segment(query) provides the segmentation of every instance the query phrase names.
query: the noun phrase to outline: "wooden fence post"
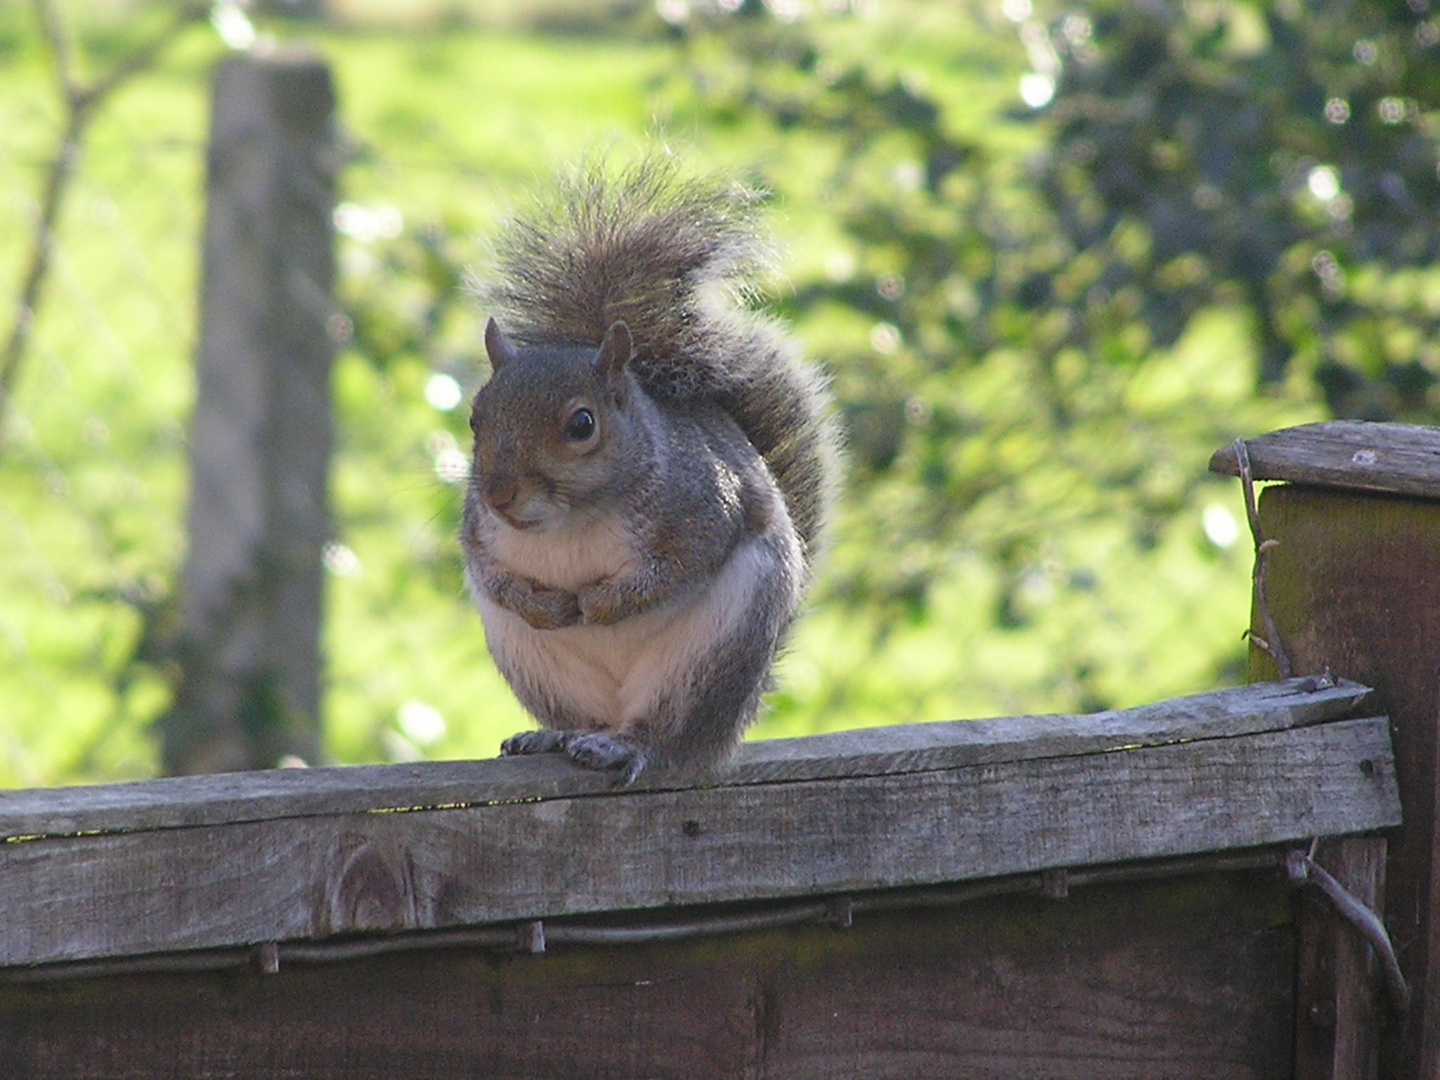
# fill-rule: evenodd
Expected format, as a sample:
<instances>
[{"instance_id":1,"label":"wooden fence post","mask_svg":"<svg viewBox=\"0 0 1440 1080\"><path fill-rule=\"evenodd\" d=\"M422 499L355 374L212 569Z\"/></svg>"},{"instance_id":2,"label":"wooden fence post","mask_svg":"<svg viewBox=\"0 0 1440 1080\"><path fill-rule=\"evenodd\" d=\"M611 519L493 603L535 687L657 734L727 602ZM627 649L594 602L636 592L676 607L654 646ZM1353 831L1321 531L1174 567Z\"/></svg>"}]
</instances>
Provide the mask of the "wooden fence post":
<instances>
[{"instance_id":1,"label":"wooden fence post","mask_svg":"<svg viewBox=\"0 0 1440 1080\"><path fill-rule=\"evenodd\" d=\"M1390 716L1404 824L1389 834L1384 876L1384 917L1414 998L1405 1018L1391 1021L1379 1045L1379 1074L1399 1080L1431 1080L1440 1075L1440 854L1437 848L1437 739L1440 735L1440 429L1394 424L1334 422L1290 429L1246 441L1253 477L1286 482L1263 490L1259 503L1261 533L1278 544L1265 558L1265 585L1269 607L1296 675L1329 671L1374 687L1373 709ZM1258 648L1251 652L1250 681L1274 678L1275 664ZM1339 1039L1333 1041L1334 1064L1300 1076L1340 1076L1340 1059L1349 1052ZM1226 447L1210 463L1214 470L1237 475L1234 451ZM1254 634L1266 634L1258 608L1251 621Z\"/></svg>"},{"instance_id":2,"label":"wooden fence post","mask_svg":"<svg viewBox=\"0 0 1440 1080\"><path fill-rule=\"evenodd\" d=\"M216 69L209 157L198 364L198 395L190 436L189 550L182 578L180 680L172 710L161 723L163 766L173 774L269 767L289 753L314 762L319 750L319 635L322 594L322 548L329 534L327 477L331 443L330 374L333 344L326 327L332 315L335 99L328 67L309 53L229 57Z\"/></svg>"}]
</instances>

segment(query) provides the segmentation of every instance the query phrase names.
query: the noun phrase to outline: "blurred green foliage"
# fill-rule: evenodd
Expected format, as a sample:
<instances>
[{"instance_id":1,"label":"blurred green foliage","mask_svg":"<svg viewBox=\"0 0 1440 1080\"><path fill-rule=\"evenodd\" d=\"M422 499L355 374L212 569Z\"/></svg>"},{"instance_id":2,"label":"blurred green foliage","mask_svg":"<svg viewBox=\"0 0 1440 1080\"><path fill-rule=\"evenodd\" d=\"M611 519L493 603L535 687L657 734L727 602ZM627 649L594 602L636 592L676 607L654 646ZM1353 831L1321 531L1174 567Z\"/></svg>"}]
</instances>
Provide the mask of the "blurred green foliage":
<instances>
[{"instance_id":1,"label":"blurred green foliage","mask_svg":"<svg viewBox=\"0 0 1440 1080\"><path fill-rule=\"evenodd\" d=\"M335 64L350 160L342 176L340 287L352 334L336 365L335 542L328 551L326 739L336 761L487 754L525 719L486 659L479 623L463 596L454 534L466 443L464 399L482 378L475 310L459 288L466 266L483 262L485 229L551 167L590 149L676 138L696 163L745 170L771 191L787 277L768 284L771 303L831 370L850 439L850 477L832 552L759 736L944 717L1119 706L1241 679L1250 559L1238 491L1204 471L1209 452L1238 435L1336 414L1434 419L1436 221L1434 16L1404 5L1199 3L1005 3L660 4L569 36L451 28L395 34L262 22L261 30L310 38ZM145 774L155 766L145 727L167 700L166 622L180 558L207 69L223 46L198 30L98 119L60 235L62 255L0 467L0 784ZM22 10L0 12L0 213L21 224L56 116L44 56ZM22 229L0 229L0 295L9 295ZM81 40L98 53L122 31L96 18Z\"/></svg>"},{"instance_id":2,"label":"blurred green foliage","mask_svg":"<svg viewBox=\"0 0 1440 1080\"><path fill-rule=\"evenodd\" d=\"M1440 413L1439 293L1432 269L1440 254L1440 117L1440 26L1428 0L1403 3L1091 5L1057 19L1047 37L1058 76L1058 96L1047 120L1051 145L1037 180L1071 248L1091 259L1100 289L1134 296L1135 315L1159 346L1175 341L1191 312L1234 298L1250 310L1260 346L1259 375L1263 383L1279 383L1294 369L1319 385L1336 416L1433 422Z\"/></svg>"}]
</instances>

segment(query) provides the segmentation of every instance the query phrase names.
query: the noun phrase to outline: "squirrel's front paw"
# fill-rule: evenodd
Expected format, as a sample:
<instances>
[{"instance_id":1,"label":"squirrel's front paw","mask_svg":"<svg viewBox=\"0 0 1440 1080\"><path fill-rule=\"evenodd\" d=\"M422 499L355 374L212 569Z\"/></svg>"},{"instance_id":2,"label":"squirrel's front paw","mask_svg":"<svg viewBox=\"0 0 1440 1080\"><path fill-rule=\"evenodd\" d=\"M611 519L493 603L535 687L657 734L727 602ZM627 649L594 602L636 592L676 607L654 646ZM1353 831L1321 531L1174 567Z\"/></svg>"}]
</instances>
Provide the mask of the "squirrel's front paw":
<instances>
[{"instance_id":1,"label":"squirrel's front paw","mask_svg":"<svg viewBox=\"0 0 1440 1080\"><path fill-rule=\"evenodd\" d=\"M520 732L504 740L501 745L501 756L514 756L554 752L565 750L568 732L541 729Z\"/></svg>"},{"instance_id":2,"label":"squirrel's front paw","mask_svg":"<svg viewBox=\"0 0 1440 1080\"><path fill-rule=\"evenodd\" d=\"M581 609L575 594L549 588L535 588L526 596L524 601L515 608L517 614L533 628L541 630L557 629L574 625L581 620Z\"/></svg>"},{"instance_id":3,"label":"squirrel's front paw","mask_svg":"<svg viewBox=\"0 0 1440 1080\"><path fill-rule=\"evenodd\" d=\"M611 584L604 582L582 588L576 596L581 619L585 624L607 626L618 622L636 612L635 606L618 590Z\"/></svg>"}]
</instances>

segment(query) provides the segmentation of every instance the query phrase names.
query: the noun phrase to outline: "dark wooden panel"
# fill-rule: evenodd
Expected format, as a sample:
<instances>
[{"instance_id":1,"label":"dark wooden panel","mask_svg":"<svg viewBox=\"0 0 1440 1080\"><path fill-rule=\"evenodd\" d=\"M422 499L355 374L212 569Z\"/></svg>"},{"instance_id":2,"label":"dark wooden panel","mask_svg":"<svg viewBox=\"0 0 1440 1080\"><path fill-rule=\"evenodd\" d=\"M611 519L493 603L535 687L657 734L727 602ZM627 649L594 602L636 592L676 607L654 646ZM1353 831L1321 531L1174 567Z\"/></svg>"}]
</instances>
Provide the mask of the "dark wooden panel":
<instances>
[{"instance_id":1,"label":"dark wooden panel","mask_svg":"<svg viewBox=\"0 0 1440 1080\"><path fill-rule=\"evenodd\" d=\"M1287 1015L1293 972L1293 943L1285 898L1257 880L1217 875L1154 886L1079 891L1046 910L1036 901L993 902L977 920L943 914L896 923L853 964L828 955L789 971L771 1023L763 1076L775 1079L851 1077L879 1080L936 1076L991 1080L1284 1077L1290 1072Z\"/></svg>"},{"instance_id":2,"label":"dark wooden panel","mask_svg":"<svg viewBox=\"0 0 1440 1080\"><path fill-rule=\"evenodd\" d=\"M1101 754L1028 760L921 773L514 803L451 810L337 815L0 844L0 963L25 964L323 937L352 932L429 928L663 906L800 896L990 878L1038 870L1210 852L1376 829L1399 821L1386 721L1374 718Z\"/></svg>"},{"instance_id":3,"label":"dark wooden panel","mask_svg":"<svg viewBox=\"0 0 1440 1080\"><path fill-rule=\"evenodd\" d=\"M851 931L809 927L661 945L556 950L542 957L459 952L402 955L259 974L152 975L0 989L0 1062L7 1080L47 1077L168 1080L253 1076L369 1080L385 1077L612 1080L861 1080L1150 1080L1270 1080L1288 1075L1294 954L1289 895L1273 872L1246 872L1084 888L1062 901L996 899L953 908L858 915Z\"/></svg>"},{"instance_id":4,"label":"dark wooden panel","mask_svg":"<svg viewBox=\"0 0 1440 1080\"><path fill-rule=\"evenodd\" d=\"M1354 421L1330 421L1286 429L1245 440L1252 474L1256 480L1279 480L1334 489L1341 488L1440 499L1440 427ZM1221 474L1239 476L1238 462L1232 445L1214 453L1209 468Z\"/></svg>"},{"instance_id":5,"label":"dark wooden panel","mask_svg":"<svg viewBox=\"0 0 1440 1080\"><path fill-rule=\"evenodd\" d=\"M1405 825L1390 838L1386 878L1386 921L1415 996L1402 1039L1387 1039L1382 1074L1424 1080L1440 1075L1440 897L1436 868L1437 733L1440 729L1440 503L1278 485L1261 492L1260 513L1264 535L1279 542L1270 557L1267 583L1271 606L1296 671L1313 672L1325 668L1375 687L1374 706L1390 714ZM1275 667L1258 649L1251 654L1251 678L1272 678Z\"/></svg>"}]
</instances>

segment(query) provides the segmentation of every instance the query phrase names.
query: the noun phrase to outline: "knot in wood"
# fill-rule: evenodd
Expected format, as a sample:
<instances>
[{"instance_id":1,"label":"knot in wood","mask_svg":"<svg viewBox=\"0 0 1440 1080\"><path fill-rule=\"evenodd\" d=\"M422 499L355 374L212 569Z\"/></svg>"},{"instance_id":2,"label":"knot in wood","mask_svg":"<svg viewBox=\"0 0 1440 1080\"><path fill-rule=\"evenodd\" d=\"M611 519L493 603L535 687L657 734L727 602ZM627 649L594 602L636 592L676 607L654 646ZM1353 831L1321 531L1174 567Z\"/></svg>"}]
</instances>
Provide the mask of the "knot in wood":
<instances>
[{"instance_id":1,"label":"knot in wood","mask_svg":"<svg viewBox=\"0 0 1440 1080\"><path fill-rule=\"evenodd\" d=\"M323 884L324 894L318 906L324 932L339 933L354 931L392 931L417 928L422 924L417 902L412 861L407 850L396 842L366 837L348 837L338 844Z\"/></svg>"}]
</instances>

